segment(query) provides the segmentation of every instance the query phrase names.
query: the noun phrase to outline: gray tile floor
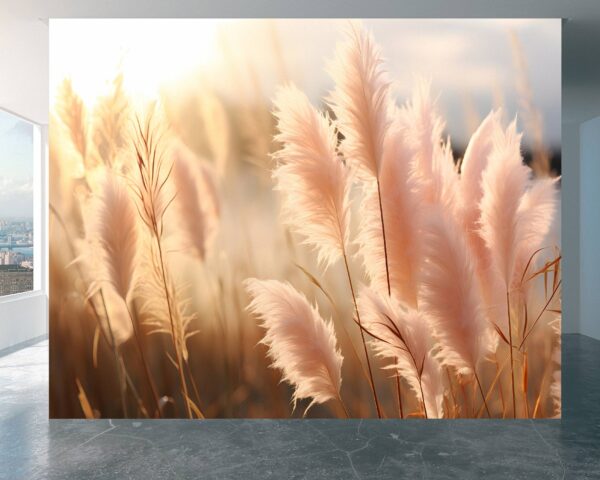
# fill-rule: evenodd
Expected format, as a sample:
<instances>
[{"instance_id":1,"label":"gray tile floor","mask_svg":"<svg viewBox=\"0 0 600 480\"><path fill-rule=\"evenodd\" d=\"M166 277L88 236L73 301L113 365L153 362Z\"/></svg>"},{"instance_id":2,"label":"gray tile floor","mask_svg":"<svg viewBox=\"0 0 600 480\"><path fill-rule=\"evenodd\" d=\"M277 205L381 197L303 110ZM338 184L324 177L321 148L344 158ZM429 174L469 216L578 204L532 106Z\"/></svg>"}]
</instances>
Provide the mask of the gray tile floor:
<instances>
[{"instance_id":1,"label":"gray tile floor","mask_svg":"<svg viewBox=\"0 0 600 480\"><path fill-rule=\"evenodd\" d=\"M0 358L0 479L123 479L228 478L261 479L313 478L342 479L432 478L487 479L600 479L600 342L578 335L565 335L563 344L563 419L538 421L483 420L421 421L337 421L333 420L313 421L197 421L175 420L136 421L128 420L48 420L47 341Z\"/></svg>"}]
</instances>

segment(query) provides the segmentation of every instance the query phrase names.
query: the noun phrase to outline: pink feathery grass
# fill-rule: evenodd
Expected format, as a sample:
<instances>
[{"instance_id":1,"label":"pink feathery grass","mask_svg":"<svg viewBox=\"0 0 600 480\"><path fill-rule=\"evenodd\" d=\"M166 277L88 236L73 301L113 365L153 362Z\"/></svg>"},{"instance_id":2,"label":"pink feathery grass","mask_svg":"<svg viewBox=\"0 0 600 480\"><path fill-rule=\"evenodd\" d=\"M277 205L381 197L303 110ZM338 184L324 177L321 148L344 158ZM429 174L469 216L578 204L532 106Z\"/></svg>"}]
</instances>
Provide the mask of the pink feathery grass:
<instances>
[{"instance_id":1,"label":"pink feathery grass","mask_svg":"<svg viewBox=\"0 0 600 480\"><path fill-rule=\"evenodd\" d=\"M262 341L269 349L269 356L273 361L272 366L282 371L284 380L291 384L295 389L293 397L294 407L298 399L312 398L307 410L313 405L340 398L342 356L337 347L337 342L332 322L323 320L316 307L310 305L306 297L294 289L291 285L273 280L247 279L244 284L252 300L248 308L251 313L259 317L266 332Z\"/></svg>"},{"instance_id":2,"label":"pink feathery grass","mask_svg":"<svg viewBox=\"0 0 600 480\"><path fill-rule=\"evenodd\" d=\"M442 373L442 368L437 358L430 354L425 360L422 371L421 377L421 381L427 414L427 417L431 419L438 419L443 418L445 414L444 407L444 401L446 390L444 380Z\"/></svg>"},{"instance_id":3,"label":"pink feathery grass","mask_svg":"<svg viewBox=\"0 0 600 480\"><path fill-rule=\"evenodd\" d=\"M86 251L80 259L83 263L90 279L87 295L91 297L100 292L103 300L99 304L103 305L108 318L107 325L116 346L122 344L132 336L133 328L127 306L136 284L139 242L138 217L136 209L125 182L110 171L103 171L98 178L98 193L90 199L86 224Z\"/></svg>"},{"instance_id":4,"label":"pink feathery grass","mask_svg":"<svg viewBox=\"0 0 600 480\"><path fill-rule=\"evenodd\" d=\"M381 165L381 176L380 185L382 208L386 228L387 258L392 293L411 307L416 307L417 291L417 275L420 259L419 221L420 217L420 199L415 190L415 182L410 173L411 155L405 144L402 130L396 124L386 139L386 145ZM371 286L381 293L387 290L386 268L381 225L377 185L372 181L364 185L365 195L362 205L361 226L358 239L365 269L371 281Z\"/></svg>"},{"instance_id":5,"label":"pink feathery grass","mask_svg":"<svg viewBox=\"0 0 600 480\"><path fill-rule=\"evenodd\" d=\"M412 152L412 174L415 178L417 189L423 201L428 204L439 204L453 213L457 205L458 177L449 141L443 142L442 135L445 125L437 110L435 102L431 96L431 83L420 79L416 85L411 99L398 113L399 121L404 124L405 141Z\"/></svg>"},{"instance_id":6,"label":"pink feathery grass","mask_svg":"<svg viewBox=\"0 0 600 480\"><path fill-rule=\"evenodd\" d=\"M492 267L497 273L508 291L514 274L518 239L517 222L520 199L526 188L530 170L523 164L520 149L521 134L517 134L516 122L513 122L504 132L498 124L494 130L492 151L488 158L488 164L483 173L482 178L483 193L480 206L481 210L481 234L492 256Z\"/></svg>"},{"instance_id":7,"label":"pink feathery grass","mask_svg":"<svg viewBox=\"0 0 600 480\"><path fill-rule=\"evenodd\" d=\"M419 308L428 321L438 342L440 360L443 364L455 367L459 373L468 374L475 373L478 362L484 359L491 347L489 328L486 318L482 310L482 299L472 256L468 248L463 232L453 220L432 209L428 214L423 229L423 241L425 254L419 294Z\"/></svg>"},{"instance_id":8,"label":"pink feathery grass","mask_svg":"<svg viewBox=\"0 0 600 480\"><path fill-rule=\"evenodd\" d=\"M386 368L396 371L399 376L407 381L418 400L425 403L427 416L431 416L427 407L431 406L433 415L437 417L441 411L438 407L443 397L443 383L440 375L436 375L435 367L437 360L432 357L430 351L432 344L428 326L425 320L419 312L404 305L393 296L379 294L369 288L364 288L359 296L358 304L365 329L372 335L374 339L371 344L377 355L390 361Z\"/></svg>"},{"instance_id":9,"label":"pink feathery grass","mask_svg":"<svg viewBox=\"0 0 600 480\"><path fill-rule=\"evenodd\" d=\"M527 264L537 250L541 248L552 246L544 244L555 220L558 206L558 199L556 185L557 179L544 178L533 180L530 186L520 199L517 211L515 242L515 268L511 285L516 286L527 280L527 276L533 274L532 270L525 272Z\"/></svg>"},{"instance_id":10,"label":"pink feathery grass","mask_svg":"<svg viewBox=\"0 0 600 480\"><path fill-rule=\"evenodd\" d=\"M94 282L90 294L105 285L110 285L126 301L135 283L135 276L138 254L138 214L125 182L114 174L106 171L101 176L97 195L91 199L86 222L86 238L89 243L89 251L94 258Z\"/></svg>"},{"instance_id":11,"label":"pink feathery grass","mask_svg":"<svg viewBox=\"0 0 600 480\"><path fill-rule=\"evenodd\" d=\"M479 235L481 213L480 205L483 194L482 175L487 165L489 156L492 150L494 129L499 124L502 112L498 110L490 113L476 130L470 139L461 164L460 185L460 192L461 214L463 223L468 236L471 248L475 256L481 261L489 256L483 238Z\"/></svg>"},{"instance_id":12,"label":"pink feathery grass","mask_svg":"<svg viewBox=\"0 0 600 480\"><path fill-rule=\"evenodd\" d=\"M283 221L293 229L304 237L304 242L317 250L319 262L326 266L333 264L343 255L345 246L348 242L350 217L349 206L349 186L346 169L336 151L337 139L335 130L328 118L317 111L310 103L306 95L295 87L289 86L279 90L275 103L279 133L275 138L284 145L275 155L278 163L273 175L283 199Z\"/></svg>"},{"instance_id":13,"label":"pink feathery grass","mask_svg":"<svg viewBox=\"0 0 600 480\"><path fill-rule=\"evenodd\" d=\"M357 170L360 175L366 178L378 177L383 156L384 142L390 122L389 110L390 102L389 96L390 84L387 73L383 68L383 59L380 51L371 34L359 25L352 23L348 29L346 42L338 44L335 59L330 68L330 73L335 83L335 88L327 99L336 116L338 129L345 135L340 147L344 156Z\"/></svg>"},{"instance_id":14,"label":"pink feathery grass","mask_svg":"<svg viewBox=\"0 0 600 480\"><path fill-rule=\"evenodd\" d=\"M205 166L201 165L200 160L186 147L180 143L173 148L173 164L172 177L176 191L176 197L175 202L177 207L179 219L178 223L179 231L185 239L184 251L188 251L203 261L216 235L218 227L219 206L212 177Z\"/></svg>"}]
</instances>

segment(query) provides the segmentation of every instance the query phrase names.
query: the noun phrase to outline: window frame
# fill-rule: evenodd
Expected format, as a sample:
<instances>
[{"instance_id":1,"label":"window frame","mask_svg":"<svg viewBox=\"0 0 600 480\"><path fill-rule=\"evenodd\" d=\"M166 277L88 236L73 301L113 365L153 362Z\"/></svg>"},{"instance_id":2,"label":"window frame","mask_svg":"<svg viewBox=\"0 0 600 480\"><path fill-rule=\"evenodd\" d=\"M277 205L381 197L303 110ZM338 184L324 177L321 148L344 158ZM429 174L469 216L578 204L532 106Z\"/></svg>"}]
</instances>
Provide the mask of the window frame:
<instances>
[{"instance_id":1,"label":"window frame","mask_svg":"<svg viewBox=\"0 0 600 480\"><path fill-rule=\"evenodd\" d=\"M32 193L33 197L33 289L28 291L0 296L0 303L6 302L37 295L41 293L47 295L47 277L48 273L47 264L48 253L47 238L47 213L48 209L47 196L47 181L46 176L48 161L48 127L34 121L7 108L0 106L0 111L14 116L20 120L26 122L33 127L33 189Z\"/></svg>"}]
</instances>

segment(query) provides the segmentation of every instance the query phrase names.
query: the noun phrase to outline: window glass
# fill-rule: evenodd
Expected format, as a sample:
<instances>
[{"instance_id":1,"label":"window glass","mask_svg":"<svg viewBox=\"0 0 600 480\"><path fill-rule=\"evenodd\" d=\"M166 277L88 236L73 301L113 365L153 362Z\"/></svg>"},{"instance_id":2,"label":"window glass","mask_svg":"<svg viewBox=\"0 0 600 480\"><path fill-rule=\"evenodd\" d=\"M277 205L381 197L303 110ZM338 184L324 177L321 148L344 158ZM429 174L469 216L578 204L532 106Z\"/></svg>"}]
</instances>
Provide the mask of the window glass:
<instances>
[{"instance_id":1,"label":"window glass","mask_svg":"<svg viewBox=\"0 0 600 480\"><path fill-rule=\"evenodd\" d=\"M0 296L14 294L33 290L33 249L34 245L33 228L34 138L34 125L13 114L0 110Z\"/></svg>"}]
</instances>

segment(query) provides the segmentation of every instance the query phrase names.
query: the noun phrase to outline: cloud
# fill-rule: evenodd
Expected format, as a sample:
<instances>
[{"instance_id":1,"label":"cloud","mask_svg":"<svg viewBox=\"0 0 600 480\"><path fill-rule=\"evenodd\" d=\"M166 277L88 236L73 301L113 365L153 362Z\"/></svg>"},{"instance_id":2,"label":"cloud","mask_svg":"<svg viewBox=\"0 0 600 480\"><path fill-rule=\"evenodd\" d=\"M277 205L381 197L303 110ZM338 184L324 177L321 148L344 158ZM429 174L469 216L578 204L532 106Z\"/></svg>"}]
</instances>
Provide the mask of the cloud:
<instances>
[{"instance_id":1,"label":"cloud","mask_svg":"<svg viewBox=\"0 0 600 480\"><path fill-rule=\"evenodd\" d=\"M33 178L23 179L18 179L0 176L0 198L20 193L27 193L32 194L33 190Z\"/></svg>"},{"instance_id":2,"label":"cloud","mask_svg":"<svg viewBox=\"0 0 600 480\"><path fill-rule=\"evenodd\" d=\"M31 178L27 179L17 179L0 176L0 217L31 217L33 214L33 182Z\"/></svg>"}]
</instances>

